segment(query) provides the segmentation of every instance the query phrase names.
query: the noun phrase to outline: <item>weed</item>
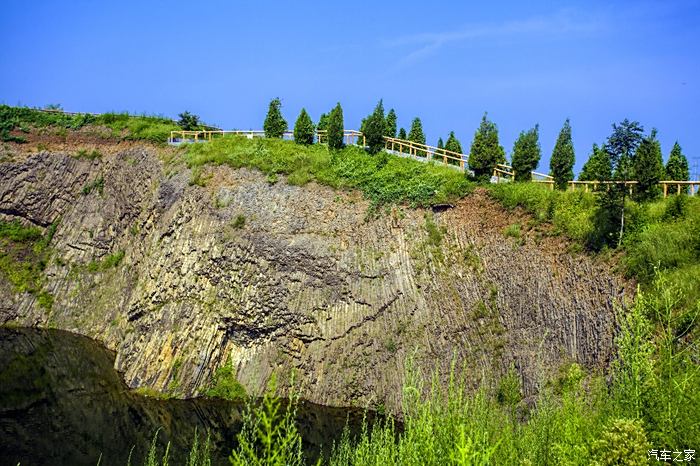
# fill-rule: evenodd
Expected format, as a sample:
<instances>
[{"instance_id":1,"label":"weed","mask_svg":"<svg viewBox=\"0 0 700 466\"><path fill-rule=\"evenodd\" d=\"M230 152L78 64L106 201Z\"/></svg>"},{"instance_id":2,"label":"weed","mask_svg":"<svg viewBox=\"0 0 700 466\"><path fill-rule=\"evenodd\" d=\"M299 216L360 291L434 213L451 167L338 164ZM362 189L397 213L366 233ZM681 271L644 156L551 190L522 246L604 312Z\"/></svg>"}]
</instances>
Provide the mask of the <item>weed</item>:
<instances>
[{"instance_id":1,"label":"weed","mask_svg":"<svg viewBox=\"0 0 700 466\"><path fill-rule=\"evenodd\" d=\"M231 223L231 227L234 229L243 229L245 225L246 221L246 219L244 215L240 214L235 217L235 218Z\"/></svg>"}]
</instances>

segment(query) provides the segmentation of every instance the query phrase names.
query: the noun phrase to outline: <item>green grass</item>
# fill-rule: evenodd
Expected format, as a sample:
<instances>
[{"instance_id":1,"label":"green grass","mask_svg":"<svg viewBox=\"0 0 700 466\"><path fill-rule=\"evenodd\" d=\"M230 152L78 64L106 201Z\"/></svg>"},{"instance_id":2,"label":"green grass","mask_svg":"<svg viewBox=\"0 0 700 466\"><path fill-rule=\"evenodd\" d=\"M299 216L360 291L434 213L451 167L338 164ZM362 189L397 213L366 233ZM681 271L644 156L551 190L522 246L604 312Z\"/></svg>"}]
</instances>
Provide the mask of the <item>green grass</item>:
<instances>
[{"instance_id":1,"label":"green grass","mask_svg":"<svg viewBox=\"0 0 700 466\"><path fill-rule=\"evenodd\" d=\"M167 141L171 131L180 129L172 119L158 116L134 115L126 113L108 113L96 116L85 114L69 115L58 112L43 112L36 109L25 107L13 107L5 105L0 105L0 140L7 141L23 142L21 137L13 136L9 133L14 130L28 133L33 129L50 127L60 130L77 130L86 126L104 126L111 129L113 138L128 140L141 140L156 143L163 143ZM97 156L94 151L86 154L88 159Z\"/></svg>"},{"instance_id":2,"label":"green grass","mask_svg":"<svg viewBox=\"0 0 700 466\"><path fill-rule=\"evenodd\" d=\"M337 152L332 152L322 145L301 146L289 141L266 139L249 140L241 137L227 137L214 140L210 143L189 145L186 156L187 165L195 171L206 164L227 165L235 168L248 167L260 170L271 179L272 175L285 174L290 185L303 185L312 181L339 189L359 189L376 206L392 203L403 203L415 206L427 206L456 200L471 191L474 185L467 180L462 173L448 168L383 154L372 156L354 145Z\"/></svg>"}]
</instances>

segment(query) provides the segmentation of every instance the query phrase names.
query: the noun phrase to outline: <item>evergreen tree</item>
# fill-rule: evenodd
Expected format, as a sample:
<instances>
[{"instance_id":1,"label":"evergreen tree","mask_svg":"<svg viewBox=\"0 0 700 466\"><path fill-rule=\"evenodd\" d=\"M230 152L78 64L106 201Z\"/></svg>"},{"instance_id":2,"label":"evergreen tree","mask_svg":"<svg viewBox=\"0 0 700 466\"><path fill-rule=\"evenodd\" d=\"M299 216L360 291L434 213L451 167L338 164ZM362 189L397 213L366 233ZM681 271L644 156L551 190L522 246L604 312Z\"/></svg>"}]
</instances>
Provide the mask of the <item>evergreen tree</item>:
<instances>
[{"instance_id":1,"label":"evergreen tree","mask_svg":"<svg viewBox=\"0 0 700 466\"><path fill-rule=\"evenodd\" d=\"M380 100L371 115L366 118L363 122L364 127L362 131L365 136L366 143L368 152L371 154L377 154L384 146L385 122L384 111L382 99Z\"/></svg>"},{"instance_id":2,"label":"evergreen tree","mask_svg":"<svg viewBox=\"0 0 700 466\"><path fill-rule=\"evenodd\" d=\"M404 128L400 128L399 132L398 130L398 134L397 138L399 139L406 140L407 138L406 130Z\"/></svg>"},{"instance_id":3,"label":"evergreen tree","mask_svg":"<svg viewBox=\"0 0 700 466\"><path fill-rule=\"evenodd\" d=\"M505 163L505 152L503 148L499 143L497 126L487 118L487 113L484 113L480 126L476 132L470 150L468 162L470 169L474 171L475 177L480 180L488 180L491 175L496 164Z\"/></svg>"},{"instance_id":4,"label":"evergreen tree","mask_svg":"<svg viewBox=\"0 0 700 466\"><path fill-rule=\"evenodd\" d=\"M555 184L559 189L565 189L568 181L573 180L574 176L573 169L575 162L575 158L570 121L567 117L558 137L550 161L550 175L554 178Z\"/></svg>"},{"instance_id":5,"label":"evergreen tree","mask_svg":"<svg viewBox=\"0 0 700 466\"><path fill-rule=\"evenodd\" d=\"M279 98L275 98L270 102L267 115L266 116L263 127L266 137L271 138L279 138L283 137L284 133L288 128L287 122L283 117L281 113L281 102Z\"/></svg>"},{"instance_id":6,"label":"evergreen tree","mask_svg":"<svg viewBox=\"0 0 700 466\"><path fill-rule=\"evenodd\" d=\"M445 149L449 151L454 152L461 154L463 153L461 145L459 141L455 136L454 132L451 131L445 144ZM449 164L460 165L460 162L461 161L449 158L447 160ZM451 157L457 157L456 155L450 154Z\"/></svg>"},{"instance_id":7,"label":"evergreen tree","mask_svg":"<svg viewBox=\"0 0 700 466\"><path fill-rule=\"evenodd\" d=\"M541 150L539 140L539 126L538 125L527 131L522 131L514 144L512 156L512 165L516 181L531 181L531 172L537 168L541 155Z\"/></svg>"},{"instance_id":8,"label":"evergreen tree","mask_svg":"<svg viewBox=\"0 0 700 466\"><path fill-rule=\"evenodd\" d=\"M322 113L319 118L318 124L317 126L317 130L322 131L326 131L327 129L329 115L325 113Z\"/></svg>"},{"instance_id":9,"label":"evergreen tree","mask_svg":"<svg viewBox=\"0 0 700 466\"><path fill-rule=\"evenodd\" d=\"M594 143L593 146L592 151L579 176L579 181L606 181L611 179L612 171L610 157L606 150Z\"/></svg>"},{"instance_id":10,"label":"evergreen tree","mask_svg":"<svg viewBox=\"0 0 700 466\"><path fill-rule=\"evenodd\" d=\"M188 131L194 131L199 129L201 123L198 116L189 112L190 111L186 111L179 114L179 119L177 123L183 130Z\"/></svg>"},{"instance_id":11,"label":"evergreen tree","mask_svg":"<svg viewBox=\"0 0 700 466\"><path fill-rule=\"evenodd\" d=\"M386 117L385 126L385 131L384 135L392 138L396 138L397 126L397 117L394 109L392 108L388 113Z\"/></svg>"},{"instance_id":12,"label":"evergreen tree","mask_svg":"<svg viewBox=\"0 0 700 466\"><path fill-rule=\"evenodd\" d=\"M658 182L664 178L664 168L662 154L660 144L656 137L657 132L656 129L652 129L651 134L643 139L637 149L632 163L633 172L633 176L638 182L636 191L638 199L642 201L650 200L656 198L660 193L660 189Z\"/></svg>"},{"instance_id":13,"label":"evergreen tree","mask_svg":"<svg viewBox=\"0 0 700 466\"><path fill-rule=\"evenodd\" d=\"M609 155L611 164L613 180L622 182L612 185L598 199L599 204L595 218L594 227L596 231L593 236L604 240L603 244L619 247L623 239L625 223L625 207L628 188L624 183L630 179L632 163L637 150L643 139L643 127L637 122L626 119L619 124L613 124L613 132L608 138L604 149ZM611 229L611 225L616 225L616 229Z\"/></svg>"},{"instance_id":14,"label":"evergreen tree","mask_svg":"<svg viewBox=\"0 0 700 466\"><path fill-rule=\"evenodd\" d=\"M294 128L294 139L296 143L308 145L313 144L314 138L314 131L315 129L312 121L309 115L303 107L296 121Z\"/></svg>"},{"instance_id":15,"label":"evergreen tree","mask_svg":"<svg viewBox=\"0 0 700 466\"><path fill-rule=\"evenodd\" d=\"M343 111L339 102L336 106L331 112L329 116L327 129L328 133L327 139L329 148L332 149L341 149L344 145L343 139L344 131Z\"/></svg>"},{"instance_id":16,"label":"evergreen tree","mask_svg":"<svg viewBox=\"0 0 700 466\"><path fill-rule=\"evenodd\" d=\"M665 170L667 180L676 181L687 181L690 175L689 170L689 165L687 159L683 153L679 143L676 141L671 151ZM687 193L688 187L687 185L681 185L681 193ZM671 185L669 187L674 193L673 189L677 189L677 186Z\"/></svg>"},{"instance_id":17,"label":"evergreen tree","mask_svg":"<svg viewBox=\"0 0 700 466\"><path fill-rule=\"evenodd\" d=\"M426 140L423 132L422 125L420 118L416 117L412 122L412 125L408 135L408 140L420 144L425 144ZM416 150L415 155L423 157L427 156L424 150Z\"/></svg>"},{"instance_id":18,"label":"evergreen tree","mask_svg":"<svg viewBox=\"0 0 700 466\"><path fill-rule=\"evenodd\" d=\"M438 140L437 144L437 148L439 149L443 149L444 148L444 144L442 139L441 136Z\"/></svg>"}]
</instances>

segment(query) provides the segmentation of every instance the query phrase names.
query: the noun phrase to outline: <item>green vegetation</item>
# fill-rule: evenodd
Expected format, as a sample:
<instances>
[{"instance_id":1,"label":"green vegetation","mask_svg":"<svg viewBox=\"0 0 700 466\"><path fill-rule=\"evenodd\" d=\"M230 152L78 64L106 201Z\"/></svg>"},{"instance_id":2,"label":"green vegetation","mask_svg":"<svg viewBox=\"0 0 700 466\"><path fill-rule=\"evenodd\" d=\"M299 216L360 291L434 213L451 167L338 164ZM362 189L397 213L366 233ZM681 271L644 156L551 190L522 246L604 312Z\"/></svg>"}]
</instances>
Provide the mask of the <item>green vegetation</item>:
<instances>
[{"instance_id":1,"label":"green vegetation","mask_svg":"<svg viewBox=\"0 0 700 466\"><path fill-rule=\"evenodd\" d=\"M610 156L604 147L600 147L594 143L589 158L586 163L585 163L579 176L579 181L597 181L610 180L612 176L612 168Z\"/></svg>"},{"instance_id":2,"label":"green vegetation","mask_svg":"<svg viewBox=\"0 0 700 466\"><path fill-rule=\"evenodd\" d=\"M680 181L684 181L688 180L690 174L689 171L689 167L687 159L683 153L681 147L676 140L672 149L667 163L665 168L666 178L667 180ZM688 187L683 185L681 188L681 193L687 193ZM677 186L670 186L671 190Z\"/></svg>"},{"instance_id":3,"label":"green vegetation","mask_svg":"<svg viewBox=\"0 0 700 466\"><path fill-rule=\"evenodd\" d=\"M232 222L231 224L232 228L236 229L240 229L244 228L246 219L244 215L239 214L236 217Z\"/></svg>"},{"instance_id":4,"label":"green vegetation","mask_svg":"<svg viewBox=\"0 0 700 466\"><path fill-rule=\"evenodd\" d=\"M215 140L207 144L194 144L189 146L185 157L189 168L197 169L207 164L224 164L235 168L244 167L256 168L266 174L286 174L291 184L304 184L312 180L339 189L355 188L361 190L374 206L393 203L405 203L415 206L426 206L455 200L469 192L473 185L459 172L443 167L387 155L377 157L371 156L357 146L349 146L339 151L330 151L323 145L302 146L289 141L266 139L249 140L241 137L228 137Z\"/></svg>"},{"instance_id":5,"label":"green vegetation","mask_svg":"<svg viewBox=\"0 0 700 466\"><path fill-rule=\"evenodd\" d=\"M269 105L268 111L263 126L266 138L282 138L284 133L288 129L288 125L281 113L281 100L278 98L273 98Z\"/></svg>"},{"instance_id":6,"label":"green vegetation","mask_svg":"<svg viewBox=\"0 0 700 466\"><path fill-rule=\"evenodd\" d=\"M245 389L237 380L230 359L226 364L218 368L214 375L212 385L205 393L207 397L215 397L230 400L238 400L245 399L247 395Z\"/></svg>"},{"instance_id":7,"label":"green vegetation","mask_svg":"<svg viewBox=\"0 0 700 466\"><path fill-rule=\"evenodd\" d=\"M397 139L407 140L407 134L405 128L403 128L403 127L399 129Z\"/></svg>"},{"instance_id":8,"label":"green vegetation","mask_svg":"<svg viewBox=\"0 0 700 466\"><path fill-rule=\"evenodd\" d=\"M299 144L309 145L314 143L314 134L315 130L314 125L309 115L303 107L295 123L293 132L294 136L294 141Z\"/></svg>"},{"instance_id":9,"label":"green vegetation","mask_svg":"<svg viewBox=\"0 0 700 466\"><path fill-rule=\"evenodd\" d=\"M395 139L397 132L397 116L393 108L389 110L389 111L386 117L385 124L385 131L384 135Z\"/></svg>"},{"instance_id":10,"label":"green vegetation","mask_svg":"<svg viewBox=\"0 0 700 466\"><path fill-rule=\"evenodd\" d=\"M480 126L476 132L471 147L469 155L468 164L470 168L474 173L476 179L483 181L488 180L491 175L496 164L505 163L505 152L503 148L499 143L498 130L495 124L487 118L486 112L482 118Z\"/></svg>"},{"instance_id":11,"label":"green vegetation","mask_svg":"<svg viewBox=\"0 0 700 466\"><path fill-rule=\"evenodd\" d=\"M423 131L421 119L417 117L412 120L411 128L408 135L408 140L420 144L426 144L426 139ZM427 155L424 150L416 150L415 155L423 157Z\"/></svg>"},{"instance_id":12,"label":"green vegetation","mask_svg":"<svg viewBox=\"0 0 700 466\"><path fill-rule=\"evenodd\" d=\"M633 177L639 184L635 187L636 199L643 201L657 198L661 193L661 189L658 183L663 179L665 174L661 149L660 144L656 137L656 130L654 129L649 136L643 138L633 158Z\"/></svg>"},{"instance_id":13,"label":"green vegetation","mask_svg":"<svg viewBox=\"0 0 700 466\"><path fill-rule=\"evenodd\" d=\"M383 101L381 99L376 106L372 114L367 117L363 122L363 127L362 131L365 137L367 150L370 154L375 154L384 148L384 136L386 132L386 123L384 113Z\"/></svg>"},{"instance_id":14,"label":"green vegetation","mask_svg":"<svg viewBox=\"0 0 700 466\"><path fill-rule=\"evenodd\" d=\"M461 145L459 141L455 136L454 131L451 131L445 144L444 149L461 154L463 153ZM460 161L452 159L448 159L448 163L454 165L460 165Z\"/></svg>"},{"instance_id":15,"label":"green vegetation","mask_svg":"<svg viewBox=\"0 0 700 466\"><path fill-rule=\"evenodd\" d=\"M535 124L535 127L527 131L522 131L514 144L512 155L512 167L515 174L515 181L531 181L531 172L537 168L541 155L541 150L539 140L539 126Z\"/></svg>"},{"instance_id":16,"label":"green vegetation","mask_svg":"<svg viewBox=\"0 0 700 466\"><path fill-rule=\"evenodd\" d=\"M90 272L105 271L114 268L118 267L125 255L124 251L118 251L118 252L111 254L107 256L103 259L99 261L94 260L87 264L87 269Z\"/></svg>"},{"instance_id":17,"label":"green vegetation","mask_svg":"<svg viewBox=\"0 0 700 466\"><path fill-rule=\"evenodd\" d=\"M104 180L103 175L99 177L83 186L82 191L81 191L83 195L88 195L95 191L99 192L100 197L103 193L104 187Z\"/></svg>"},{"instance_id":18,"label":"green vegetation","mask_svg":"<svg viewBox=\"0 0 700 466\"><path fill-rule=\"evenodd\" d=\"M41 229L31 226L24 226L19 221L5 222L0 220L0 273L12 286L16 293L28 293L36 297L38 305L47 311L51 310L53 303L53 296L47 291L43 289L43 272L48 262L50 255L49 245L57 228L57 223L53 224L42 234Z\"/></svg>"},{"instance_id":19,"label":"green vegetation","mask_svg":"<svg viewBox=\"0 0 700 466\"><path fill-rule=\"evenodd\" d=\"M567 117L559 134L550 161L550 175L554 178L555 184L559 189L565 189L568 181L573 180L574 176L573 169L575 162L575 157L571 131L570 121Z\"/></svg>"},{"instance_id":20,"label":"green vegetation","mask_svg":"<svg viewBox=\"0 0 700 466\"><path fill-rule=\"evenodd\" d=\"M186 111L178 115L179 119L177 125L181 128L186 131L192 131L199 130L201 124L200 120L198 116L189 112L190 111Z\"/></svg>"},{"instance_id":21,"label":"green vegetation","mask_svg":"<svg viewBox=\"0 0 700 466\"><path fill-rule=\"evenodd\" d=\"M67 114L60 112L48 112L25 107L12 107L0 104L0 139L7 141L23 142L10 134L11 131L20 131L28 134L32 129L51 128L58 130L77 130L86 126L103 126L112 130L112 137L127 140L143 140L154 143L163 143L167 141L171 131L181 129L170 119L162 117L141 115L130 115L126 113L106 113L101 115L79 114Z\"/></svg>"},{"instance_id":22,"label":"green vegetation","mask_svg":"<svg viewBox=\"0 0 700 466\"><path fill-rule=\"evenodd\" d=\"M91 150L83 149L79 149L73 156L74 158L81 159L94 160L98 159L102 157L102 155L100 151L96 149Z\"/></svg>"},{"instance_id":23,"label":"green vegetation","mask_svg":"<svg viewBox=\"0 0 700 466\"><path fill-rule=\"evenodd\" d=\"M343 148L344 144L343 140L344 134L344 126L343 111L339 102L330 113L328 118L327 133L327 137L328 147L333 150L338 150Z\"/></svg>"}]
</instances>

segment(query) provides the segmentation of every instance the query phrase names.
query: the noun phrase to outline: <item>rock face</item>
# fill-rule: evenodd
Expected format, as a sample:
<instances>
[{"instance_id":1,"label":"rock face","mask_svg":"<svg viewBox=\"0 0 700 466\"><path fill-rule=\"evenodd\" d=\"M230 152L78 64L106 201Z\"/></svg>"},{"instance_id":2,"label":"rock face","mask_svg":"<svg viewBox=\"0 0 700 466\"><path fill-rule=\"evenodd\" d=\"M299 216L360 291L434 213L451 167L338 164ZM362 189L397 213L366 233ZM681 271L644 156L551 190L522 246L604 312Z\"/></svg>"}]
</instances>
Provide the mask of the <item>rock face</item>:
<instances>
[{"instance_id":1,"label":"rock face","mask_svg":"<svg viewBox=\"0 0 700 466\"><path fill-rule=\"evenodd\" d=\"M531 229L515 239L502 234L507 226L528 220L504 211L479 190L448 210L437 212L394 207L368 219L368 204L358 193L343 193L312 183L302 187L288 185L284 180L271 184L257 171L212 166L204 172L205 186L190 185L191 174L184 166L161 160L153 147L130 147L91 161L59 153L43 152L0 164L0 217L44 227L59 222L52 244L53 257L45 271L45 289L55 296L51 312L42 309L31 294L16 294L0 275L0 323L60 328L93 337L117 353L115 364L131 387L145 386L187 397L206 390L217 367L230 363L248 392L261 393L273 372L283 384L293 374L305 398L321 404L399 407L406 359L425 374L438 370L445 376L452 362L476 382L485 373L501 373L512 365L518 370L527 395L536 392L539 381L569 361L600 369L610 360L613 342L613 301L622 291L622 284L588 257L566 252L566 242ZM117 266L94 266L124 253ZM85 189L102 180L102 189Z\"/></svg>"}]
</instances>

